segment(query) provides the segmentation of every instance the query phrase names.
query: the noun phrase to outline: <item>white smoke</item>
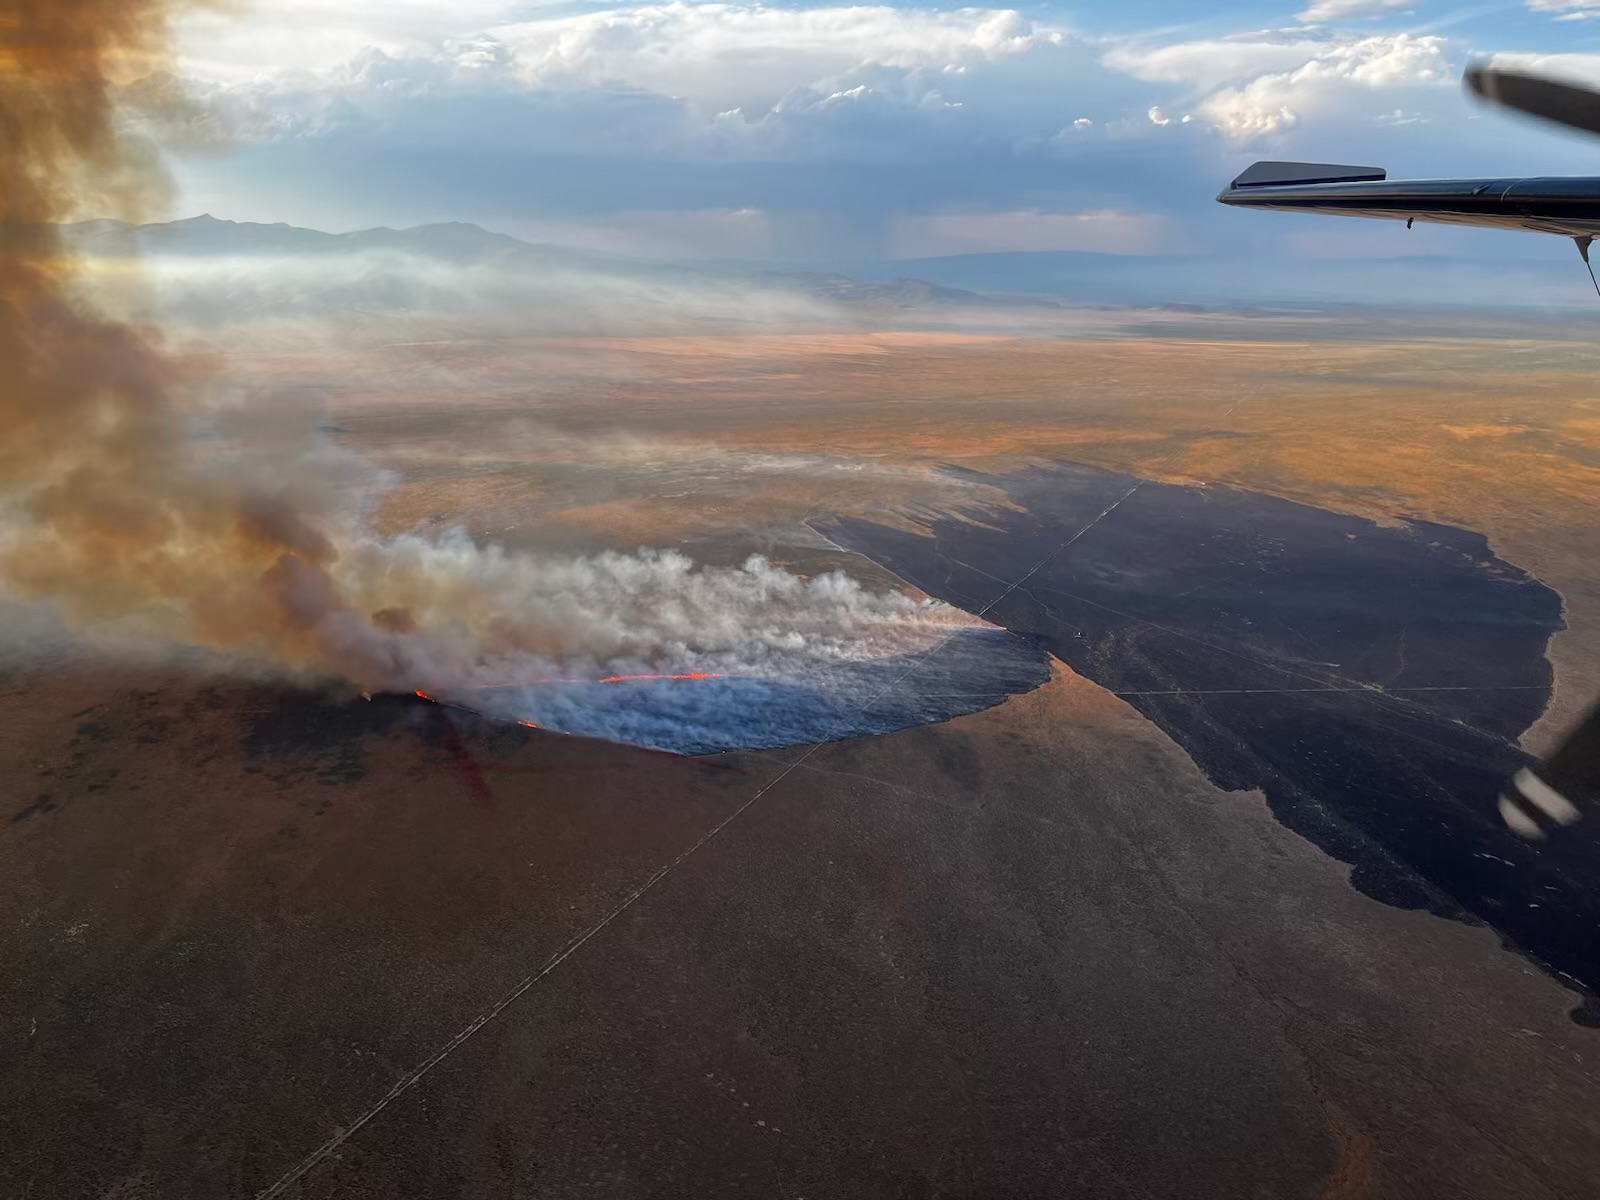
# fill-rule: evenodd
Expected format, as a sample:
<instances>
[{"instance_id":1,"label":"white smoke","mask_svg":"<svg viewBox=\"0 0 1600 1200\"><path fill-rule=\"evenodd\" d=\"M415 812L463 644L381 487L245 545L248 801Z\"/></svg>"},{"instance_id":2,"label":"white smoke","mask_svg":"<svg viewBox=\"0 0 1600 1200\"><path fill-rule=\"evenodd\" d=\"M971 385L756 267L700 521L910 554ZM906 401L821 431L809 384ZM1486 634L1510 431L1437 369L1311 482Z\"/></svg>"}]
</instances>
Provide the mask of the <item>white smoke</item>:
<instances>
[{"instance_id":1,"label":"white smoke","mask_svg":"<svg viewBox=\"0 0 1600 1200\"><path fill-rule=\"evenodd\" d=\"M320 640L346 674L380 687L425 689L507 682L548 675L595 678L618 674L707 672L804 677L813 665L914 653L959 628L979 624L951 606L894 593L873 593L838 572L805 579L754 555L738 568L705 568L673 550L563 558L515 553L454 532L439 538L412 535L345 546L331 575L350 606L319 611ZM397 629L367 618L398 593L406 597L406 623ZM313 588L303 598L309 614L327 599Z\"/></svg>"},{"instance_id":2,"label":"white smoke","mask_svg":"<svg viewBox=\"0 0 1600 1200\"><path fill-rule=\"evenodd\" d=\"M675 332L711 327L781 326L841 320L842 311L794 287L676 270L507 261L459 262L399 251L328 254L147 255L138 259L86 256L83 284L102 308L114 297L121 316L215 330L219 326L380 316L386 318L459 316L470 319L478 335L497 333L590 335Z\"/></svg>"}]
</instances>

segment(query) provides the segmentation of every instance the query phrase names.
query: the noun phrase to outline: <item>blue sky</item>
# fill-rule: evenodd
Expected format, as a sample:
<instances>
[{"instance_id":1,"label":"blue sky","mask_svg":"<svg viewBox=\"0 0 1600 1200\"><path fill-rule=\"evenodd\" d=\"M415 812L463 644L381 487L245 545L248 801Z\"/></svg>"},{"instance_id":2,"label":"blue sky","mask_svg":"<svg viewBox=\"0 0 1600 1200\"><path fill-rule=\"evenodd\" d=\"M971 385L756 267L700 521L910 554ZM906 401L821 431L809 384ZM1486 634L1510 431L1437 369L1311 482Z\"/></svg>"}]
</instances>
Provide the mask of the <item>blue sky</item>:
<instances>
[{"instance_id":1,"label":"blue sky","mask_svg":"<svg viewBox=\"0 0 1600 1200\"><path fill-rule=\"evenodd\" d=\"M1156 0L1020 8L679 3L603 7L479 0L264 0L246 13L193 15L180 29L181 71L230 145L178 161L179 212L343 229L463 219L539 240L656 257L801 259L911 256L997 250L1093 249L1132 254L1251 252L1317 257L1435 253L1511 256L1556 252L1519 236L1431 229L1424 238L1387 225L1266 219L1209 203L1222 183L1258 157L1377 163L1397 175L1600 173L1600 144L1473 106L1458 83L1467 62L1491 56L1600 82L1600 0L1453 3L1446 0L1312 0L1203 5Z\"/></svg>"}]
</instances>

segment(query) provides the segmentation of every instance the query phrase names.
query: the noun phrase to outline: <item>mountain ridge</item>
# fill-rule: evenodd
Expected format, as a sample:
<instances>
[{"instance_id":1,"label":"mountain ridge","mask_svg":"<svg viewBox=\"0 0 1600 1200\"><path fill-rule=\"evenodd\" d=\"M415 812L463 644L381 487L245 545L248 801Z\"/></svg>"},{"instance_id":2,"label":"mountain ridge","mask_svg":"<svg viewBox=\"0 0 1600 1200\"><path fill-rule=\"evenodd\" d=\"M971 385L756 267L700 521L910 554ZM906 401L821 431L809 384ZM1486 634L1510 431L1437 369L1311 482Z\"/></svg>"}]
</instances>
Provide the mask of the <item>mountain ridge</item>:
<instances>
[{"instance_id":1,"label":"mountain ridge","mask_svg":"<svg viewBox=\"0 0 1600 1200\"><path fill-rule=\"evenodd\" d=\"M1163 307L1175 304L1224 307L1295 303L1574 308L1593 304L1585 274L1552 257L1499 260L1462 259L1439 253L1372 258L1274 260L1214 254L1143 256L1079 250L1006 251L906 258L778 262L744 259L669 261L533 242L464 221L438 222L396 229L384 225L337 234L286 223L237 222L202 214L174 221L137 225L102 218L62 227L73 245L89 257L169 256L179 258L357 257L414 256L462 267L495 266L518 273L575 274L661 286L702 287L733 281L848 304L904 308L965 307L1035 309L1080 306Z\"/></svg>"},{"instance_id":2,"label":"mountain ridge","mask_svg":"<svg viewBox=\"0 0 1600 1200\"><path fill-rule=\"evenodd\" d=\"M357 293L374 294L386 303L409 308L418 303L418 289L404 287L384 265L407 255L465 268L486 267L525 277L580 276L655 287L716 288L736 284L848 305L910 309L962 307L1058 308L1054 302L1038 298L999 297L900 274L886 279L865 281L834 272L751 270L717 271L689 265L530 242L468 222L441 222L396 229L386 225L336 234L286 223L239 222L217 218L208 213L173 221L138 224L107 219L84 221L61 227L71 246L88 258L112 259L139 257L205 260L335 260L352 265L359 274L343 286L332 284L298 293L298 303L313 295L338 307L351 307Z\"/></svg>"}]
</instances>

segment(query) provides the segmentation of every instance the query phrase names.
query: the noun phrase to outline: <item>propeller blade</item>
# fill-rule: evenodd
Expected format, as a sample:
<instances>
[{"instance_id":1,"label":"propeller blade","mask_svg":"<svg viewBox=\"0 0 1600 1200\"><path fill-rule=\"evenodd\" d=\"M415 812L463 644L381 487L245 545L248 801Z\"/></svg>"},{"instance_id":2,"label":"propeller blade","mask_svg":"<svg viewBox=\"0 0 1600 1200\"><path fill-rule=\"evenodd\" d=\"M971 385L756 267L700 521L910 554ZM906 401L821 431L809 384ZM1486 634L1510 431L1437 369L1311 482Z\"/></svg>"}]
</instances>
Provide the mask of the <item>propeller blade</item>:
<instances>
[{"instance_id":1,"label":"propeller blade","mask_svg":"<svg viewBox=\"0 0 1600 1200\"><path fill-rule=\"evenodd\" d=\"M1558 82L1539 76L1496 68L1483 64L1474 64L1467 69L1464 79L1469 89L1484 99L1541 119L1600 136L1600 92L1569 83Z\"/></svg>"}]
</instances>

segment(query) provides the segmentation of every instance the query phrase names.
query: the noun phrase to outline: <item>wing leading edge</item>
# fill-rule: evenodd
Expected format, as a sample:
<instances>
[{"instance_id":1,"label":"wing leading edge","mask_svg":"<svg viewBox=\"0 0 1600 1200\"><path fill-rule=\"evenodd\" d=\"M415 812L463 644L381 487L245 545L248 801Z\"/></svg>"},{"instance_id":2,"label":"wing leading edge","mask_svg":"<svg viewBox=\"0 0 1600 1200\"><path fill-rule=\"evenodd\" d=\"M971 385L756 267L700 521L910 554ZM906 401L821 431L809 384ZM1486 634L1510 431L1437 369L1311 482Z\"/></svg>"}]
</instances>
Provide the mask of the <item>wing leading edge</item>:
<instances>
[{"instance_id":1,"label":"wing leading edge","mask_svg":"<svg viewBox=\"0 0 1600 1200\"><path fill-rule=\"evenodd\" d=\"M1577 238L1600 237L1600 177L1553 177L1463 180L1388 180L1381 169L1320 164L1262 162L1250 167L1216 198L1229 206L1375 218L1458 224L1548 233Z\"/></svg>"}]
</instances>

